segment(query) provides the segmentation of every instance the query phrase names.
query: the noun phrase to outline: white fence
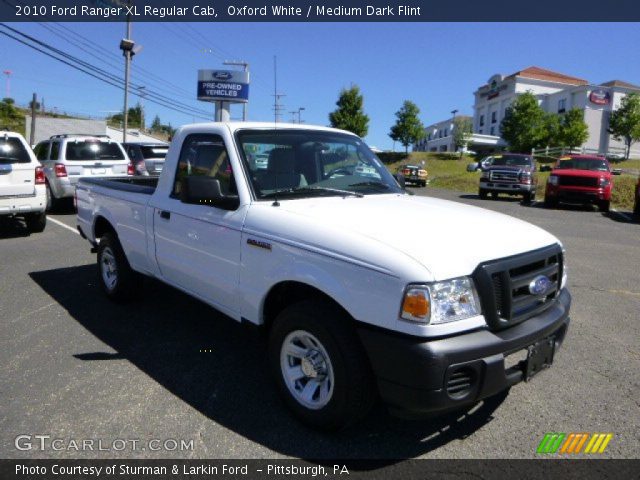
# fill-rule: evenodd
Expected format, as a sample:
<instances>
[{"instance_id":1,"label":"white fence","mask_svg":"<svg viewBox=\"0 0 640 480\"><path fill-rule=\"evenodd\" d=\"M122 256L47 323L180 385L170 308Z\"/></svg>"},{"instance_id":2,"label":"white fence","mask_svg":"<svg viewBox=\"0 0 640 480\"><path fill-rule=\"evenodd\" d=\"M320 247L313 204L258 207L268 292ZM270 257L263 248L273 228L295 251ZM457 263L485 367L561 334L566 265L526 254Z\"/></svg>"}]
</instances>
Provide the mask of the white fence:
<instances>
[{"instance_id":1,"label":"white fence","mask_svg":"<svg viewBox=\"0 0 640 480\"><path fill-rule=\"evenodd\" d=\"M555 157L571 154L580 154L603 155L609 158L623 159L626 153L625 148L613 147L606 152L599 151L598 149L593 148L581 147L572 149L568 147L558 147L550 148L548 147L544 149L532 149L532 155ZM640 150L632 148L630 152L630 158L640 158Z\"/></svg>"}]
</instances>

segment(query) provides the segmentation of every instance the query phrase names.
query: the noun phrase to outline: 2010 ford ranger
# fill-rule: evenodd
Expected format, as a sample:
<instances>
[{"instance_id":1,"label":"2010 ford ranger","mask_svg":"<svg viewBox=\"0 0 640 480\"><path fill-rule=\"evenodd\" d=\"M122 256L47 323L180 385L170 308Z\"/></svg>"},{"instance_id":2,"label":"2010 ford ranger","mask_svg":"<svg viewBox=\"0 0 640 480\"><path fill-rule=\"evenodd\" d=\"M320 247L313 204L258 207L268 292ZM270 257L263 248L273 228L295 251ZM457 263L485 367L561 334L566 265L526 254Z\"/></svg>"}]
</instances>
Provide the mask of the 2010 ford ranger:
<instances>
[{"instance_id":1,"label":"2010 ford ranger","mask_svg":"<svg viewBox=\"0 0 640 480\"><path fill-rule=\"evenodd\" d=\"M550 366L568 328L570 300L563 249L558 239L541 229L514 218L457 203L408 195L359 137L344 131L320 127L259 123L209 123L180 127L169 149L162 176L80 180L77 190L78 227L97 251L98 279L107 296L118 301L138 291L136 277L141 274L155 277L207 303L236 320L262 326L268 334L268 356L282 399L299 419L317 428L336 429L363 417L378 396L397 411L416 413L435 412L461 408L502 391ZM470 234L481 247L468 249ZM519 363L512 360L519 351L527 354ZM266 165L256 165L257 157L267 158ZM366 176L353 166L366 165Z\"/></svg>"}]
</instances>

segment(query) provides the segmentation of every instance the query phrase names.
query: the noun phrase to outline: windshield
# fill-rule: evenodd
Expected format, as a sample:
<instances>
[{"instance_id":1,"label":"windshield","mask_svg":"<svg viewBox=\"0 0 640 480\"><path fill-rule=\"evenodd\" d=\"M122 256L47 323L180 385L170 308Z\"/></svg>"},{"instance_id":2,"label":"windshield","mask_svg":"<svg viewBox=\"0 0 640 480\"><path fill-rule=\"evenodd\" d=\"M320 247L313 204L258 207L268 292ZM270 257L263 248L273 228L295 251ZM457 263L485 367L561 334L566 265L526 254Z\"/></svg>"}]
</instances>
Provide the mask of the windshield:
<instances>
[{"instance_id":1,"label":"windshield","mask_svg":"<svg viewBox=\"0 0 640 480\"><path fill-rule=\"evenodd\" d=\"M531 166L533 162L532 161L531 157L527 156L515 155L503 155L501 156L493 157L492 166Z\"/></svg>"},{"instance_id":2,"label":"windshield","mask_svg":"<svg viewBox=\"0 0 640 480\"><path fill-rule=\"evenodd\" d=\"M164 159L168 151L168 147L160 146L141 146L140 148L143 158L148 159Z\"/></svg>"},{"instance_id":3,"label":"windshield","mask_svg":"<svg viewBox=\"0 0 640 480\"><path fill-rule=\"evenodd\" d=\"M575 169L580 170L603 171L609 171L608 161L601 159L575 158L570 158L572 159L560 160L557 169Z\"/></svg>"},{"instance_id":4,"label":"windshield","mask_svg":"<svg viewBox=\"0 0 640 480\"><path fill-rule=\"evenodd\" d=\"M18 138L12 137L0 138L0 164L21 163L29 163L31 159L24 145Z\"/></svg>"},{"instance_id":5,"label":"windshield","mask_svg":"<svg viewBox=\"0 0 640 480\"><path fill-rule=\"evenodd\" d=\"M310 130L281 130L241 130L236 134L245 165L249 172L253 189L258 199L289 198L305 198L324 195L339 196L351 195L356 196L385 193L398 193L403 192L393 177L380 161L360 139L354 136L338 133Z\"/></svg>"},{"instance_id":6,"label":"windshield","mask_svg":"<svg viewBox=\"0 0 640 480\"><path fill-rule=\"evenodd\" d=\"M76 160L80 161L95 160L124 160L125 158L123 153L116 142L86 141L69 141L66 146L65 156L66 160Z\"/></svg>"}]
</instances>

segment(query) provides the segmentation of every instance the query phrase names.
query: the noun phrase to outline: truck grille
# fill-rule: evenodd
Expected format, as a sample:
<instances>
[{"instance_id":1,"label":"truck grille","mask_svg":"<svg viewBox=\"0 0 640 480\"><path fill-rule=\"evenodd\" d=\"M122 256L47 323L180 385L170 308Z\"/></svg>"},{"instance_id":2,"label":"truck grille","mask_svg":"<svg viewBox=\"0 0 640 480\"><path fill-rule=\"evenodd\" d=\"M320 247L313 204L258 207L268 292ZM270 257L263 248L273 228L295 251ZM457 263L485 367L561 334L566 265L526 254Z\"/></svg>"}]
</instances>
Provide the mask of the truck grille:
<instances>
[{"instance_id":1,"label":"truck grille","mask_svg":"<svg viewBox=\"0 0 640 480\"><path fill-rule=\"evenodd\" d=\"M517 183L519 180L519 174L517 171L509 170L492 170L490 173L490 181L495 182L502 182Z\"/></svg>"},{"instance_id":2,"label":"truck grille","mask_svg":"<svg viewBox=\"0 0 640 480\"><path fill-rule=\"evenodd\" d=\"M563 186L571 186L594 187L598 187L599 178L587 177L559 176L559 184Z\"/></svg>"},{"instance_id":3,"label":"truck grille","mask_svg":"<svg viewBox=\"0 0 640 480\"><path fill-rule=\"evenodd\" d=\"M482 264L477 267L473 274L478 291L484 315L490 328L495 331L517 324L542 312L552 305L559 292L563 266L562 252L559 245L554 245L539 250ZM543 276L549 280L547 289L538 293L532 293L530 286L535 281Z\"/></svg>"}]
</instances>

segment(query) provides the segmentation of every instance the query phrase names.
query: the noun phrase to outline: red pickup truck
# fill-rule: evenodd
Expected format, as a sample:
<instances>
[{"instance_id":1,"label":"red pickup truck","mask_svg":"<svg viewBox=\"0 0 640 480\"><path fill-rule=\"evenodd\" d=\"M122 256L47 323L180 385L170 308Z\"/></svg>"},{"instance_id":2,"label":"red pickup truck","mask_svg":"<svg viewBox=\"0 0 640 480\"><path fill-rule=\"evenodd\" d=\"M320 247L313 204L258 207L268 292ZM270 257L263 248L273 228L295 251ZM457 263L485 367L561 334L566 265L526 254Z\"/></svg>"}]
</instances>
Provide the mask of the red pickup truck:
<instances>
[{"instance_id":1,"label":"red pickup truck","mask_svg":"<svg viewBox=\"0 0 640 480\"><path fill-rule=\"evenodd\" d=\"M552 171L546 185L544 202L546 207L556 207L560 202L586 204L596 204L602 212L609 211L613 185L612 180L613 173L608 161L603 157L591 155L570 155L559 159Z\"/></svg>"}]
</instances>

